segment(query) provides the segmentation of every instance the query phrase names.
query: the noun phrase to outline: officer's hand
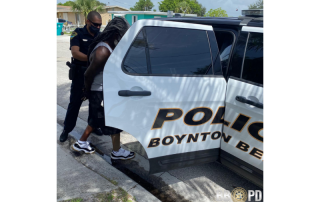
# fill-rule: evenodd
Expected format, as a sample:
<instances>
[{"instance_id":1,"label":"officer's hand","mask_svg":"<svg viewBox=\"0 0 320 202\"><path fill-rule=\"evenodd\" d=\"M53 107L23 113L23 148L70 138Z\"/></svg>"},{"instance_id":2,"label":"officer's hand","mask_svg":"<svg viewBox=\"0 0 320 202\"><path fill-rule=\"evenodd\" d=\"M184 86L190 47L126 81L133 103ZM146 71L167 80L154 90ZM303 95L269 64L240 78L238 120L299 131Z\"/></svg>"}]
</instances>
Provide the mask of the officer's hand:
<instances>
[{"instance_id":1,"label":"officer's hand","mask_svg":"<svg viewBox=\"0 0 320 202\"><path fill-rule=\"evenodd\" d=\"M87 91L83 88L82 91L83 89L83 94L81 100L84 101L88 99L89 99L89 92Z\"/></svg>"}]
</instances>

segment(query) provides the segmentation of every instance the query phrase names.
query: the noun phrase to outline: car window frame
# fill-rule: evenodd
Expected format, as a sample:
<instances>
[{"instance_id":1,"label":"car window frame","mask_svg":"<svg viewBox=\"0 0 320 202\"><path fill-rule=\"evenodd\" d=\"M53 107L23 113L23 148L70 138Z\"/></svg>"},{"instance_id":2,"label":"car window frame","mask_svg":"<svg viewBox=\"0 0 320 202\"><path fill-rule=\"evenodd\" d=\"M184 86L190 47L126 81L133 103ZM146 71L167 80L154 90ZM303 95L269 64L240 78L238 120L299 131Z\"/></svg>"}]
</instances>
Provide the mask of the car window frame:
<instances>
[{"instance_id":1,"label":"car window frame","mask_svg":"<svg viewBox=\"0 0 320 202\"><path fill-rule=\"evenodd\" d=\"M132 73L126 71L124 67L124 62L127 57L127 55L128 55L133 44L139 35L143 28L143 26L138 32L134 38L128 49L121 62L121 70L126 74L134 76L142 75L146 75L149 74L149 66L147 63L147 69L148 73L147 74ZM145 50L146 58L146 63L150 62L150 61L147 56L148 56L148 55ZM147 43L146 39L144 35L145 35L145 31L142 32L144 39L145 43Z\"/></svg>"},{"instance_id":2,"label":"car window frame","mask_svg":"<svg viewBox=\"0 0 320 202\"><path fill-rule=\"evenodd\" d=\"M214 32L220 32L218 31L225 32L229 32L231 33L233 37L233 41L231 49L229 54L228 65L227 63L226 73L225 77L227 81L229 66L230 68L230 63L232 58L232 54L234 50L235 44L236 46L237 37L237 33L234 29L230 29L214 27L213 26ZM219 54L221 54L219 48L218 46ZM220 61L221 63L221 60ZM221 66L222 68L222 65Z\"/></svg>"},{"instance_id":3,"label":"car window frame","mask_svg":"<svg viewBox=\"0 0 320 202\"><path fill-rule=\"evenodd\" d=\"M243 74L243 72L244 64L247 50L247 46L249 41L250 34L253 32L246 32L248 33L247 38L247 39L246 43L243 57L242 62L241 69L240 78L232 77L235 78L236 78L236 80L242 81L247 83L262 87L263 87L263 84L258 83L245 79L242 78ZM263 34L263 32L255 32L253 33L258 33ZM263 69L262 70L263 72Z\"/></svg>"},{"instance_id":4,"label":"car window frame","mask_svg":"<svg viewBox=\"0 0 320 202\"><path fill-rule=\"evenodd\" d=\"M127 57L128 54L132 45L138 36L141 31L145 32L145 29L143 28L150 27L154 27L152 26L145 26L141 27L137 34L134 38L129 47L125 55L122 60L121 64L121 68L124 73L128 75L135 76L155 76L174 77L223 77L223 75L205 74L207 75L198 75L178 74L150 74L151 71L152 73L151 66L149 66L148 61L150 62L150 60L149 53L145 52L147 59L147 68L148 72L147 74L143 73L137 73L127 72L124 68L124 62ZM212 58L212 51L211 46L207 32L209 32L206 30L200 30L206 32L207 42L208 40L208 45L210 52L210 57ZM213 62L211 59L211 69L214 66ZM167 28L171 28L173 27L158 26L161 27ZM216 40L216 36L215 35L214 30L211 31L214 33L215 40ZM175 28L178 29L184 29L182 28ZM184 28L190 30L192 29L186 28ZM193 29L199 31L201 31L197 29ZM218 45L217 47L218 51L219 51ZM221 66L221 60L220 62L220 68ZM147 40L145 37L144 35L144 39ZM210 68L209 68L207 72L208 72ZM213 72L213 68L211 71ZM150 67L150 72L149 70Z\"/></svg>"}]
</instances>

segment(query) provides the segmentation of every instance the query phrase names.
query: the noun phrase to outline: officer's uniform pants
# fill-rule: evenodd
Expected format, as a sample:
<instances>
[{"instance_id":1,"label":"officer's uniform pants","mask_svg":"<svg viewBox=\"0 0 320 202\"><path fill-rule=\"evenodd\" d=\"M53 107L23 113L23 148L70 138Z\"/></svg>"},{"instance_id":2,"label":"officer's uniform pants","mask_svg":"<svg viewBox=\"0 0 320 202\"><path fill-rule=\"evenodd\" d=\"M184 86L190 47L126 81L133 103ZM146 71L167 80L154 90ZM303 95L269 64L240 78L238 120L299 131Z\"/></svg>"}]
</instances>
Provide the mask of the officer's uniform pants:
<instances>
[{"instance_id":1,"label":"officer's uniform pants","mask_svg":"<svg viewBox=\"0 0 320 202\"><path fill-rule=\"evenodd\" d=\"M64 130L69 133L73 130L76 124L77 119L82 102L81 97L82 99L83 94L84 78L84 73L86 69L86 67L82 66L83 67L77 66L78 70L77 74L73 80L72 81L70 93L70 102L68 106L67 112L64 123Z\"/></svg>"}]
</instances>

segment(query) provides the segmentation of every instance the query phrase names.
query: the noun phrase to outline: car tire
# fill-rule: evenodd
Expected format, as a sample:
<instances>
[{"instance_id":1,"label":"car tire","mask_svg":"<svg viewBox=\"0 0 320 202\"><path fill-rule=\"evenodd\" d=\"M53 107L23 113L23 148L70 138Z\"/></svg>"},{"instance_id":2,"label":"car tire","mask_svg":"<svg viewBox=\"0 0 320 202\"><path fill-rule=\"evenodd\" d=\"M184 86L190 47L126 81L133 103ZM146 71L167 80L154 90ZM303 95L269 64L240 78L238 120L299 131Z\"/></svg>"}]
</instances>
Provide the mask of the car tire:
<instances>
[{"instance_id":1,"label":"car tire","mask_svg":"<svg viewBox=\"0 0 320 202\"><path fill-rule=\"evenodd\" d=\"M64 32L61 32L61 35L64 35Z\"/></svg>"}]
</instances>

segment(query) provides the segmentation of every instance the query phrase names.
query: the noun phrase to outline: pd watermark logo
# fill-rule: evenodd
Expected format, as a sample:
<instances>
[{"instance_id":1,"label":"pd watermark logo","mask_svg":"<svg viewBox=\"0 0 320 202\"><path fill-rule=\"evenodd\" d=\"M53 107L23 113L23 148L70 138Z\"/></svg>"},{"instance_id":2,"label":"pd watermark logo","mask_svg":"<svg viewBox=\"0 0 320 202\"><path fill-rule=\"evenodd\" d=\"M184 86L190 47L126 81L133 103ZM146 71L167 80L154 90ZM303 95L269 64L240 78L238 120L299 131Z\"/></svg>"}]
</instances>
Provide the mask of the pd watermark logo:
<instances>
[{"instance_id":1,"label":"pd watermark logo","mask_svg":"<svg viewBox=\"0 0 320 202\"><path fill-rule=\"evenodd\" d=\"M247 193L245 189L240 187L235 188L232 192L231 195L231 196L234 202L245 202L247 198Z\"/></svg>"},{"instance_id":2,"label":"pd watermark logo","mask_svg":"<svg viewBox=\"0 0 320 202\"><path fill-rule=\"evenodd\" d=\"M254 197L254 201L261 201L262 199L262 192L259 190L248 190L248 201L249 201L253 200L252 198Z\"/></svg>"},{"instance_id":3,"label":"pd watermark logo","mask_svg":"<svg viewBox=\"0 0 320 202\"><path fill-rule=\"evenodd\" d=\"M217 191L216 194L216 200L220 202L232 202L230 201L237 202L246 202L247 198L249 202L252 201L258 202L262 200L262 192L259 190L248 190L248 193L244 188L238 187L234 189L233 189L231 193L230 192L229 190Z\"/></svg>"}]
</instances>

